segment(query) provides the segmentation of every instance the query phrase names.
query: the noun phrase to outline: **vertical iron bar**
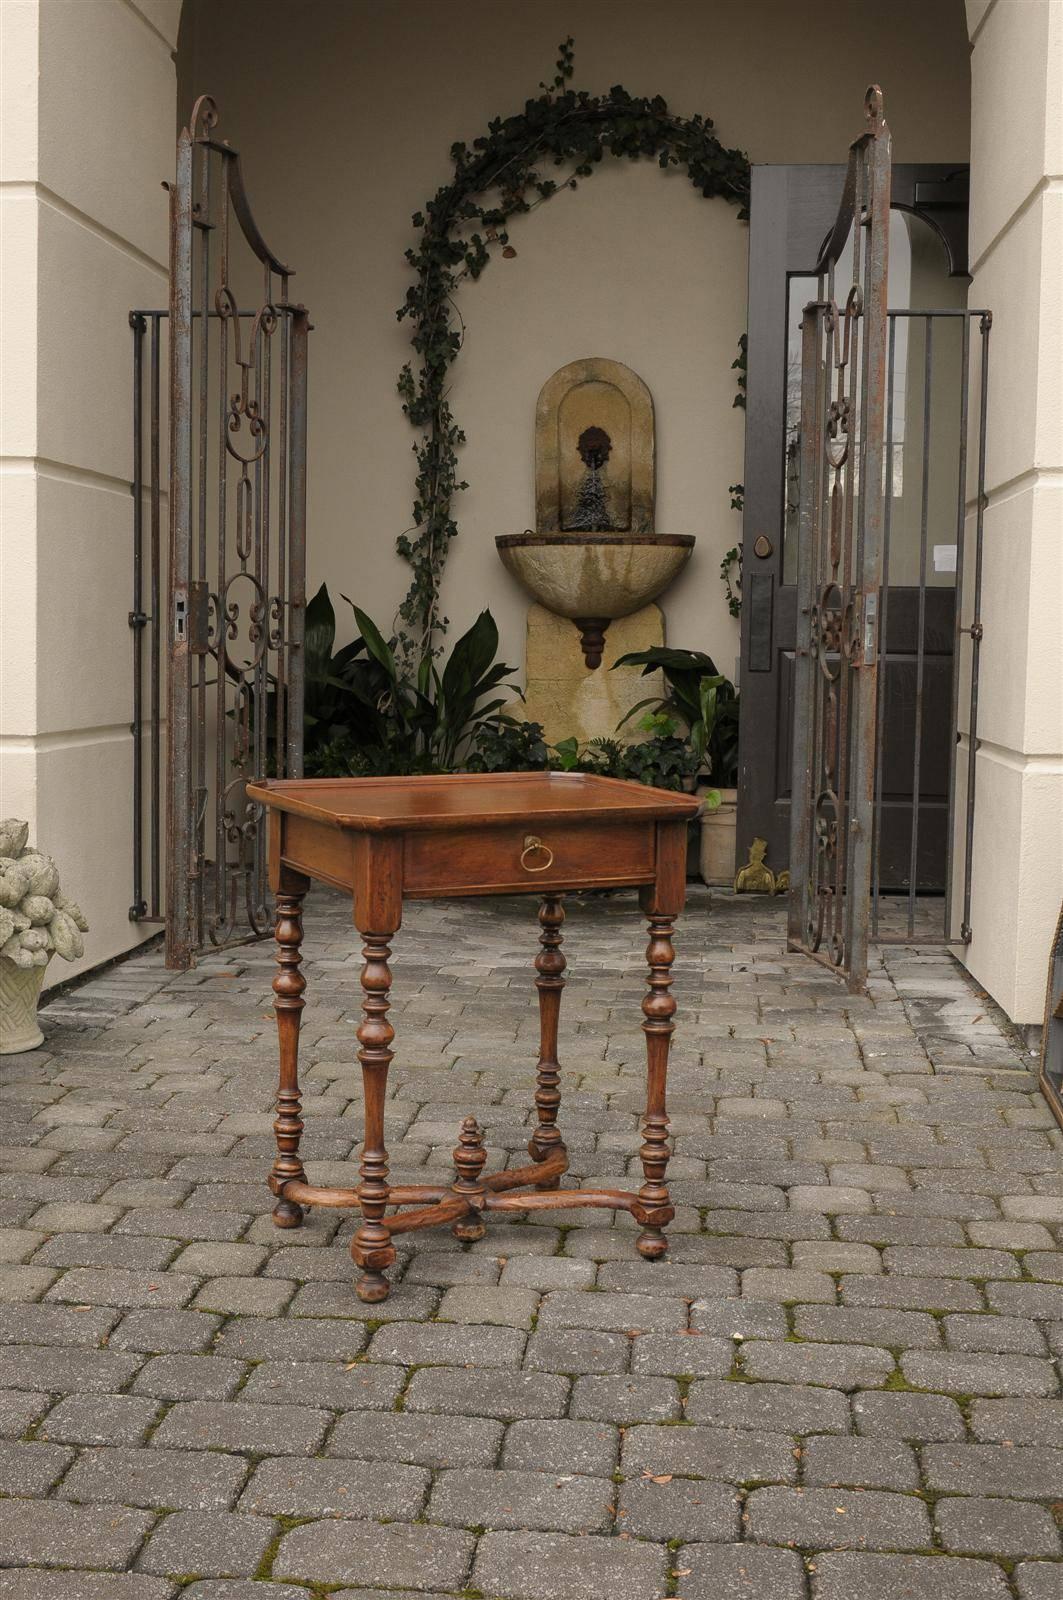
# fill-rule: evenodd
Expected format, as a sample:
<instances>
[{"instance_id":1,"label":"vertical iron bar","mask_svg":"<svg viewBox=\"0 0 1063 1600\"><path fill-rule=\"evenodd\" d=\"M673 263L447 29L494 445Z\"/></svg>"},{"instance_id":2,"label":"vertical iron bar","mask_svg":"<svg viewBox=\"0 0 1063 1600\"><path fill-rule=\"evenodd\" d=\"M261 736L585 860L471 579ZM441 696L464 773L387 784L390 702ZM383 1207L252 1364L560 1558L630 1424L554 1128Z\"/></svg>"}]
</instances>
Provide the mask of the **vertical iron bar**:
<instances>
[{"instance_id":1,"label":"vertical iron bar","mask_svg":"<svg viewBox=\"0 0 1063 1600\"><path fill-rule=\"evenodd\" d=\"M305 307L297 306L294 310L292 330L291 381L291 439L289 473L290 535L288 553L288 608L290 641L288 664L289 697L287 739L287 777L303 776L303 722L305 606L307 397L307 369L309 317Z\"/></svg>"},{"instance_id":2,"label":"vertical iron bar","mask_svg":"<svg viewBox=\"0 0 1063 1600\"><path fill-rule=\"evenodd\" d=\"M921 771L925 661L926 565L928 543L933 354L933 320L929 316L922 318L924 331L924 374L920 530L920 558L917 621L914 748L913 753L913 787L910 840L907 928L909 938L914 937L918 867L919 816L921 799Z\"/></svg>"},{"instance_id":3,"label":"vertical iron bar","mask_svg":"<svg viewBox=\"0 0 1063 1600\"><path fill-rule=\"evenodd\" d=\"M291 331L291 315L288 305L288 280L285 274L281 280L281 296L282 300L280 397L278 406L279 444L277 479L278 488L276 613L275 624L277 632L276 665L276 690L274 710L274 740L276 775L286 770L285 732L287 716L287 662L288 650L287 571L288 465L290 420L289 397L290 388L289 371Z\"/></svg>"},{"instance_id":4,"label":"vertical iron bar","mask_svg":"<svg viewBox=\"0 0 1063 1600\"><path fill-rule=\"evenodd\" d=\"M133 890L129 916L132 921L140 920L145 914L142 873L143 831L142 669L144 616L143 611L142 554L143 524L143 338L146 324L143 316L136 312L129 314L133 340L133 471L132 484L133 506L133 586L131 615L133 668L132 743L133 778Z\"/></svg>"},{"instance_id":5,"label":"vertical iron bar","mask_svg":"<svg viewBox=\"0 0 1063 1600\"><path fill-rule=\"evenodd\" d=\"M954 588L954 615L947 809L946 872L943 939L950 942L953 917L954 863L957 793L958 722L960 683L966 516L967 440L969 417L970 347L973 323L966 314L959 325L962 340L961 357L959 445L957 483L956 534L956 576Z\"/></svg>"},{"instance_id":6,"label":"vertical iron bar","mask_svg":"<svg viewBox=\"0 0 1063 1600\"><path fill-rule=\"evenodd\" d=\"M198 524L196 578L202 582L207 580L207 511L208 447L211 220L210 205L211 152L205 144L200 146L198 207L200 250L200 331L197 433L198 437ZM205 844L205 817L208 788L206 752L207 654L201 648L195 662L195 693L196 715L193 786L194 804L194 827L193 842L195 869L191 891L194 897L193 917L196 947L203 945L206 855Z\"/></svg>"},{"instance_id":7,"label":"vertical iron bar","mask_svg":"<svg viewBox=\"0 0 1063 1600\"><path fill-rule=\"evenodd\" d=\"M809 901L812 872L811 843L814 770L812 756L813 674L818 670L813 655L811 632L816 559L815 540L820 521L821 474L823 459L822 339L823 305L806 305L802 319L802 361L797 596L797 632L794 668L794 722L791 793L791 893L788 908L788 940L792 948L805 942L812 912Z\"/></svg>"},{"instance_id":8,"label":"vertical iron bar","mask_svg":"<svg viewBox=\"0 0 1063 1600\"><path fill-rule=\"evenodd\" d=\"M896 318L889 313L886 388L885 475L885 497L883 523L883 566L880 599L880 657L875 738L875 796L873 824L871 938L877 938L879 931L881 873L883 768L886 682L887 676L889 575L894 473L893 459L894 445L894 396L896 372Z\"/></svg>"},{"instance_id":9,"label":"vertical iron bar","mask_svg":"<svg viewBox=\"0 0 1063 1600\"><path fill-rule=\"evenodd\" d=\"M216 638L214 845L215 863L211 933L221 932L225 924L227 843L224 821L224 793L226 762L228 636L227 619L227 480L229 456L227 442L230 325L239 351L240 328L236 308L224 294L229 287L229 159L226 154L221 161L219 212L219 306L225 306L225 313L219 320L217 447L218 451L217 600Z\"/></svg>"},{"instance_id":10,"label":"vertical iron bar","mask_svg":"<svg viewBox=\"0 0 1063 1600\"><path fill-rule=\"evenodd\" d=\"M191 494L192 212L192 138L187 128L178 139L175 183L171 191L170 332L170 614L165 621L168 637L167 892L166 966L181 971L191 965L190 874L192 777L190 755L191 678L188 633L191 538Z\"/></svg>"},{"instance_id":11,"label":"vertical iron bar","mask_svg":"<svg viewBox=\"0 0 1063 1600\"><path fill-rule=\"evenodd\" d=\"M150 853L151 916L158 919L161 912L161 851L160 825L162 812L161 787L163 753L162 746L161 672L163 631L167 624L162 601L161 496L161 316L153 312L151 322L150 374L150 602L151 606L150 625L151 804L149 849Z\"/></svg>"},{"instance_id":12,"label":"vertical iron bar","mask_svg":"<svg viewBox=\"0 0 1063 1600\"><path fill-rule=\"evenodd\" d=\"M977 726L980 648L983 630L980 616L982 579L984 512L986 503L985 484L989 354L989 337L992 324L992 312L985 312L979 322L982 341L981 355L978 472L976 491L975 556L972 619L969 631L972 643L966 806L966 827L963 914L960 936L964 943L969 943L973 934L970 923L977 742Z\"/></svg>"},{"instance_id":13,"label":"vertical iron bar","mask_svg":"<svg viewBox=\"0 0 1063 1600\"><path fill-rule=\"evenodd\" d=\"M888 258L891 187L891 136L882 114L881 95L874 90L868 96L868 115L872 124L867 155L870 176L868 202L868 270L863 306L866 381L860 407L861 455L865 470L861 474L862 565L854 598L859 636L853 715L853 739L859 762L851 783L850 871L845 892L850 907L848 951L848 983L851 992L862 991L867 975L868 952L875 734L879 648L878 598L882 582L883 465L882 459L887 323Z\"/></svg>"}]
</instances>

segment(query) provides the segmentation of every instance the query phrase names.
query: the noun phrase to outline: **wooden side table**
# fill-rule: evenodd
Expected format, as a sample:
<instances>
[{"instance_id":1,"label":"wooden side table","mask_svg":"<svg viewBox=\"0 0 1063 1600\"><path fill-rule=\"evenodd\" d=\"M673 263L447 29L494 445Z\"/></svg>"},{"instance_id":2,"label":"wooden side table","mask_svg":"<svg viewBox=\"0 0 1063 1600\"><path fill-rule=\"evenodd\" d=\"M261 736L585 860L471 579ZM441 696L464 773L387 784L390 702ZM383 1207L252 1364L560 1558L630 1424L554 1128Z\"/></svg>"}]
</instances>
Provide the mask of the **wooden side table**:
<instances>
[{"instance_id":1,"label":"wooden side table","mask_svg":"<svg viewBox=\"0 0 1063 1600\"><path fill-rule=\"evenodd\" d=\"M384 1272L396 1259L392 1238L399 1233L450 1222L458 1239L482 1238L485 1212L583 1206L627 1209L643 1227L635 1246L649 1260L667 1251L664 1229L674 1215L665 1178L669 1155L666 1074L675 1003L670 993L673 924L684 903L687 823L699 810L696 799L629 782L579 774L503 774L374 779L265 781L248 786L248 795L269 809L269 867L277 908L278 974L273 983L280 1052L275 1161L269 1178L277 1227L299 1227L306 1205L359 1208L362 1216L350 1250L362 1273L356 1292L364 1302L382 1301L390 1291ZM465 1117L459 1130L453 1183L392 1186L383 1134L384 1107L394 1031L388 1020L391 941L400 924L403 899L523 892L539 893L540 949L535 962L540 1014L540 1047L534 1100L539 1120L528 1146L532 1165L486 1174L483 1132L474 1117ZM644 1181L638 1192L560 1189L569 1160L557 1121L561 1098L556 1036L566 960L561 952L564 890L636 885L649 923L648 992L642 1004L649 1067L642 1149ZM357 1030L364 1088L365 1125L357 1188L328 1188L308 1183L298 1150L303 1127L297 1060L305 980L301 972L302 904L312 879L352 893L354 924L363 937L363 1019Z\"/></svg>"}]
</instances>

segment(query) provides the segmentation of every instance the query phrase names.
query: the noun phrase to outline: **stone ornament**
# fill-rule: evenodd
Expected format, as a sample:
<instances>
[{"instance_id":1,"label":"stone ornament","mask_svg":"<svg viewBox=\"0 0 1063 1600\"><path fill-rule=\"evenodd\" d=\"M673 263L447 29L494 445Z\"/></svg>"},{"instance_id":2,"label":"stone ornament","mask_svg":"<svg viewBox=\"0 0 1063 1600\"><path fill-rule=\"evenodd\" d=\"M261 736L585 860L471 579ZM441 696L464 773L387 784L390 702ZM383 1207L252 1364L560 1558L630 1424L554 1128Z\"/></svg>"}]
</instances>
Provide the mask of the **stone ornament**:
<instances>
[{"instance_id":1,"label":"stone ornament","mask_svg":"<svg viewBox=\"0 0 1063 1600\"><path fill-rule=\"evenodd\" d=\"M497 537L496 545L504 565L546 610L576 623L587 670L600 668L609 622L638 612L665 590L688 560L695 540L690 535L659 535L654 528L655 470L654 408L649 390L640 377L624 364L597 356L568 363L545 382L537 400L535 434L536 532Z\"/></svg>"},{"instance_id":2,"label":"stone ornament","mask_svg":"<svg viewBox=\"0 0 1063 1600\"><path fill-rule=\"evenodd\" d=\"M59 892L59 870L52 858L27 845L29 824L18 819L0 820L0 1055L34 1049L44 1041L35 1015L45 970L54 953L71 962L85 953L82 935L89 927L80 907Z\"/></svg>"}]
</instances>

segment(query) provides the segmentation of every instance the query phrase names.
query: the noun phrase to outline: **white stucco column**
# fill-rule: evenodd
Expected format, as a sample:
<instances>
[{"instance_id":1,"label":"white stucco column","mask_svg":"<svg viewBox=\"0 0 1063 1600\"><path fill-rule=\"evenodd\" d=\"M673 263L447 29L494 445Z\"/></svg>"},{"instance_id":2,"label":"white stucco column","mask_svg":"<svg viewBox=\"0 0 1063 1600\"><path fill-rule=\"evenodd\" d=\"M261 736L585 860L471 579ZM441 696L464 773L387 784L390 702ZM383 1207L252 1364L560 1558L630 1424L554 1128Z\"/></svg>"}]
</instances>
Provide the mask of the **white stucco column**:
<instances>
[{"instance_id":1,"label":"white stucco column","mask_svg":"<svg viewBox=\"0 0 1063 1600\"><path fill-rule=\"evenodd\" d=\"M971 211L971 303L993 312L984 546L983 644L981 661L972 911L967 965L1014 1021L1041 1021L1049 948L1063 888L1063 272L1063 0L966 0L972 55Z\"/></svg>"},{"instance_id":2,"label":"white stucco column","mask_svg":"<svg viewBox=\"0 0 1063 1600\"><path fill-rule=\"evenodd\" d=\"M32 839L61 865L63 889L82 904L92 924L81 966L93 966L128 947L142 935L127 918L131 895L131 648L127 623L131 582L131 307L165 305L167 289L167 198L160 184L172 174L175 119L175 48L181 0L4 0L0 12L0 278L0 492L2 496L0 614L5 659L0 691L0 814L27 817ZM47 979L61 981L79 968L53 960Z\"/></svg>"}]
</instances>

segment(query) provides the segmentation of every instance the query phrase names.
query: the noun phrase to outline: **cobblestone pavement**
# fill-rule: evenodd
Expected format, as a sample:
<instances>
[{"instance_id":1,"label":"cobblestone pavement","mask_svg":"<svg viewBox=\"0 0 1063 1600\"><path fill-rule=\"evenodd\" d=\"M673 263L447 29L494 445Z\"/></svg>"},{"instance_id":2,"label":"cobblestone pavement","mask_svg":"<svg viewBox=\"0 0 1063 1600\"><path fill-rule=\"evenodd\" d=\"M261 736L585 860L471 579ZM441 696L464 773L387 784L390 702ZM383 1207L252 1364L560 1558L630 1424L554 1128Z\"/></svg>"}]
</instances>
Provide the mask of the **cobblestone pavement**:
<instances>
[{"instance_id":1,"label":"cobblestone pavement","mask_svg":"<svg viewBox=\"0 0 1063 1600\"><path fill-rule=\"evenodd\" d=\"M390 1300L365 1308L353 1296L349 1215L318 1210L298 1232L276 1232L268 1218L274 1054L268 945L215 954L188 975L166 975L154 950L57 999L46 1011L46 1048L5 1062L2 1450L3 1600L285 1600L468 1596L523 1600L1060 1600L1063 1496L1063 1146L1024 1057L989 1005L942 952L892 948L865 998L853 999L822 969L785 951L779 905L694 891L679 933L677 1032L670 1075L676 1214L666 1263L641 1261L628 1217L576 1209L494 1226L470 1248L442 1229L404 1237ZM461 1114L473 1109L488 1129L493 1164L524 1159L536 1046L533 902L515 900L413 905L396 943L389 1140L396 1179L447 1170ZM644 933L632 895L569 901L570 983L562 1005L563 1125L578 1180L616 1182L638 1166ZM349 1183L362 1112L351 1015L359 1002L357 948L343 901L321 894L308 903L304 1150L312 1179Z\"/></svg>"}]
</instances>

